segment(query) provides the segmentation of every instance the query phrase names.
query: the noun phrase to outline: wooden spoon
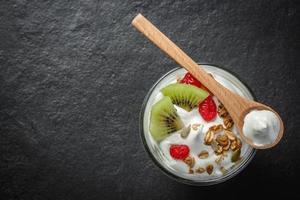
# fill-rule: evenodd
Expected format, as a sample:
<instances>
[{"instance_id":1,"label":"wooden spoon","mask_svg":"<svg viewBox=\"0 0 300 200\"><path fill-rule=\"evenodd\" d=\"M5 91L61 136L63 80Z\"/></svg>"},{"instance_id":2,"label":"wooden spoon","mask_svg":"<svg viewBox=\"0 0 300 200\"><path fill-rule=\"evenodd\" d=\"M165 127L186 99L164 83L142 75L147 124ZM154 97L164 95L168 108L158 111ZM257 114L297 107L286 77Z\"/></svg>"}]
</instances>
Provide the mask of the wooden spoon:
<instances>
[{"instance_id":1,"label":"wooden spoon","mask_svg":"<svg viewBox=\"0 0 300 200\"><path fill-rule=\"evenodd\" d=\"M142 33L150 40L173 59L180 65L192 74L196 78L202 83L220 100L227 110L231 116L240 134L244 141L245 141L253 147L259 149L266 149L275 146L279 142L283 135L284 128L283 123L278 113L271 108L263 104L254 101L248 100L232 92L226 88L216 81L209 75L194 61L186 54L176 45L160 31L150 22L144 17L140 13L132 20L132 25L136 28ZM278 135L276 139L273 143L265 145L259 146L255 145L252 140L247 138L243 133L244 118L247 113L254 109L259 110L269 110L275 113L280 121L280 130Z\"/></svg>"}]
</instances>

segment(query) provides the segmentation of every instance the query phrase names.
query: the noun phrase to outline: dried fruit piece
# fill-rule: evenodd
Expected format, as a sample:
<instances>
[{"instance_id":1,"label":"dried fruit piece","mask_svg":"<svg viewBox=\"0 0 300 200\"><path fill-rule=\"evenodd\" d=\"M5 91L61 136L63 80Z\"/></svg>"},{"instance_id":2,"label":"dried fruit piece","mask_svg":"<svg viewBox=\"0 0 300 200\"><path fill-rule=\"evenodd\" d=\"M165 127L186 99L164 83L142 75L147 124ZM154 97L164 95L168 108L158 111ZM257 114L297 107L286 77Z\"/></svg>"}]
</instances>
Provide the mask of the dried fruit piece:
<instances>
[{"instance_id":1,"label":"dried fruit piece","mask_svg":"<svg viewBox=\"0 0 300 200\"><path fill-rule=\"evenodd\" d=\"M196 173L200 173L200 174L205 172L206 171L205 168L201 167L199 167L196 169Z\"/></svg>"},{"instance_id":2,"label":"dried fruit piece","mask_svg":"<svg viewBox=\"0 0 300 200\"><path fill-rule=\"evenodd\" d=\"M217 113L217 108L215 103L211 95L204 100L204 101L199 104L199 109L198 109L200 114L205 121L210 121L214 119L216 117Z\"/></svg>"},{"instance_id":3,"label":"dried fruit piece","mask_svg":"<svg viewBox=\"0 0 300 200\"><path fill-rule=\"evenodd\" d=\"M210 176L212 173L214 168L213 165L211 165L211 164L207 166L206 169L207 172Z\"/></svg>"},{"instance_id":4,"label":"dried fruit piece","mask_svg":"<svg viewBox=\"0 0 300 200\"><path fill-rule=\"evenodd\" d=\"M235 150L232 155L231 160L233 162L237 162L240 158L241 150L239 149L237 150Z\"/></svg>"},{"instance_id":5,"label":"dried fruit piece","mask_svg":"<svg viewBox=\"0 0 300 200\"><path fill-rule=\"evenodd\" d=\"M204 139L204 143L207 145L211 144L212 141L214 137L214 132L212 131L208 131L205 136Z\"/></svg>"},{"instance_id":6,"label":"dried fruit piece","mask_svg":"<svg viewBox=\"0 0 300 200\"><path fill-rule=\"evenodd\" d=\"M198 156L200 159L204 159L208 157L209 155L208 151L205 150L201 151L198 155Z\"/></svg>"},{"instance_id":7,"label":"dried fruit piece","mask_svg":"<svg viewBox=\"0 0 300 200\"><path fill-rule=\"evenodd\" d=\"M180 134L183 139L184 137L184 139L188 137L189 134L191 129L191 125L190 125L186 127L185 127L179 131Z\"/></svg>"},{"instance_id":8,"label":"dried fruit piece","mask_svg":"<svg viewBox=\"0 0 300 200\"><path fill-rule=\"evenodd\" d=\"M183 160L185 164L186 163L190 168L193 168L195 164L195 159L196 158L189 156L187 157Z\"/></svg>"},{"instance_id":9,"label":"dried fruit piece","mask_svg":"<svg viewBox=\"0 0 300 200\"><path fill-rule=\"evenodd\" d=\"M170 155L175 159L176 159L182 160L188 157L189 153L189 151L190 151L188 146L186 145L177 145L173 144L175 145L171 145L169 151L170 151Z\"/></svg>"}]
</instances>

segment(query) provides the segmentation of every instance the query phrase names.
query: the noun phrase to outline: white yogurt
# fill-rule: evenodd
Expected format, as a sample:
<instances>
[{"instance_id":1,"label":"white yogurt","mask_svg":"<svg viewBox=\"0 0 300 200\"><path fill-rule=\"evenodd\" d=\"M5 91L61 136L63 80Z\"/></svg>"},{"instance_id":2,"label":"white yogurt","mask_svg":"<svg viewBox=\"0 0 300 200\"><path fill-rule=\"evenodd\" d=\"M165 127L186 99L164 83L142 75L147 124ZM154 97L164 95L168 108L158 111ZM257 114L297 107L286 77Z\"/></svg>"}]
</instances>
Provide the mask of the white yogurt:
<instances>
[{"instance_id":1,"label":"white yogurt","mask_svg":"<svg viewBox=\"0 0 300 200\"><path fill-rule=\"evenodd\" d=\"M218 157L213 151L211 147L203 143L205 134L209 128L214 125L222 124L223 120L218 116L213 120L208 123L204 121L196 108L189 112L175 105L178 113L184 124L187 126L191 124L201 124L203 125L196 130L191 129L190 133L187 138L182 138L179 133L175 133L171 134L158 144L152 137L149 130L151 109L154 104L160 100L163 96L160 90L171 83L175 83L177 78L185 75L186 71L184 69L180 69L173 72L159 81L149 97L145 109L143 121L143 126L146 143L156 160L166 169L177 176L190 180L200 181L209 180L213 180L223 176L221 169L221 165L228 170L228 174L236 170L238 165L231 162L231 151L229 151L226 157L218 164L215 161ZM244 85L241 84L235 77L220 69L206 65L202 65L207 71L213 75L216 80L231 91L249 99L253 99L251 94ZM192 174L188 174L189 168L183 161L172 158L169 151L171 144L184 144L189 146L190 150L190 156L195 157L195 165L192 170L196 170L199 167L205 167L211 163L214 167L213 173L210 175L206 172L201 174L197 173ZM241 157L246 159L252 155L253 150L251 146L242 141ZM205 159L198 158L198 154L204 150L209 151L209 157ZM237 130L234 125L232 130L235 134L239 138ZM214 96L214 99L218 107L216 98Z\"/></svg>"},{"instance_id":2,"label":"white yogurt","mask_svg":"<svg viewBox=\"0 0 300 200\"><path fill-rule=\"evenodd\" d=\"M266 145L270 144L274 142L278 136L280 129L280 121L276 115L276 114L270 111L266 110L253 110L247 114L244 119L243 132L246 137L251 140L255 145L260 146Z\"/></svg>"},{"instance_id":3,"label":"white yogurt","mask_svg":"<svg viewBox=\"0 0 300 200\"><path fill-rule=\"evenodd\" d=\"M175 105L178 113L184 124L187 126L190 124L201 124L201 126L196 130L191 129L190 133L187 138L182 138L179 133L174 133L169 136L160 142L159 146L165 156L169 162L169 166L181 173L187 173L189 168L184 162L180 160L176 160L172 158L169 152L170 146L174 144L184 144L189 146L190 151L189 155L195 158L195 166L192 168L196 169L199 167L205 167L211 163L214 167L213 174L209 175L207 173L199 174L194 174L190 176L202 177L211 176L222 176L221 167L222 166L228 169L234 165L231 161L231 157L232 153L229 151L226 157L217 165L215 161L218 157L210 146L203 144L205 134L209 128L214 125L222 124L223 123L222 119L218 116L213 120L209 122L205 122L199 114L198 109L194 109L189 112ZM198 154L204 150L208 151L209 157L205 159L199 159ZM216 99L214 98L215 102L217 103Z\"/></svg>"}]
</instances>

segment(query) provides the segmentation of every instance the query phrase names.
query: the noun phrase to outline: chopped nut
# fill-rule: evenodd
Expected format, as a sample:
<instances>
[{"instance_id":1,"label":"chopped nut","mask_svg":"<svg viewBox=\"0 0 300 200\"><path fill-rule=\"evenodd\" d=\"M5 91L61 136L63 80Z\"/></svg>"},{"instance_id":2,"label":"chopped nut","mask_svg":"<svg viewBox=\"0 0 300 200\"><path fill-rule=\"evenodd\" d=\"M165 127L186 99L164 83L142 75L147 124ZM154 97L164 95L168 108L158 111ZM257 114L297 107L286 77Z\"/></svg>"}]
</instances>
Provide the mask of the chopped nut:
<instances>
[{"instance_id":1,"label":"chopped nut","mask_svg":"<svg viewBox=\"0 0 300 200\"><path fill-rule=\"evenodd\" d=\"M235 150L232 155L231 160L233 162L237 162L240 158L241 150L239 149L237 150Z\"/></svg>"},{"instance_id":2,"label":"chopped nut","mask_svg":"<svg viewBox=\"0 0 300 200\"><path fill-rule=\"evenodd\" d=\"M224 108L219 110L218 111L218 115L222 118L224 118L228 116L229 115L226 109Z\"/></svg>"},{"instance_id":3,"label":"chopped nut","mask_svg":"<svg viewBox=\"0 0 300 200\"><path fill-rule=\"evenodd\" d=\"M222 146L227 146L229 141L228 142L228 138L226 134L222 135L218 135L216 139L216 140L218 143L219 144Z\"/></svg>"},{"instance_id":4,"label":"chopped nut","mask_svg":"<svg viewBox=\"0 0 300 200\"><path fill-rule=\"evenodd\" d=\"M230 147L230 143L231 144L229 140L228 143L226 146L223 146L223 150L226 151L228 151Z\"/></svg>"},{"instance_id":5,"label":"chopped nut","mask_svg":"<svg viewBox=\"0 0 300 200\"><path fill-rule=\"evenodd\" d=\"M225 106L221 103L219 103L218 108L219 109L223 109L224 107Z\"/></svg>"},{"instance_id":6,"label":"chopped nut","mask_svg":"<svg viewBox=\"0 0 300 200\"><path fill-rule=\"evenodd\" d=\"M186 138L187 138L189 134L191 129L191 125L190 125L186 127L185 127L182 129L181 129L179 133L180 133L181 137L185 139Z\"/></svg>"},{"instance_id":7,"label":"chopped nut","mask_svg":"<svg viewBox=\"0 0 300 200\"><path fill-rule=\"evenodd\" d=\"M232 128L234 123L233 122L232 118L229 116L225 118L224 117L223 121L225 128L228 130Z\"/></svg>"},{"instance_id":8,"label":"chopped nut","mask_svg":"<svg viewBox=\"0 0 300 200\"><path fill-rule=\"evenodd\" d=\"M218 111L217 111L219 116L222 118L223 118L223 123L225 127L225 129L231 129L233 125L234 124L232 119L228 112L224 106L224 105L220 103L218 107Z\"/></svg>"},{"instance_id":9,"label":"chopped nut","mask_svg":"<svg viewBox=\"0 0 300 200\"><path fill-rule=\"evenodd\" d=\"M213 140L211 143L211 145L212 149L216 152L218 149L218 142L217 144L216 140Z\"/></svg>"},{"instance_id":10,"label":"chopped nut","mask_svg":"<svg viewBox=\"0 0 300 200\"><path fill-rule=\"evenodd\" d=\"M219 141L226 142L228 139L227 135L223 134L224 135L220 135L217 137L217 141Z\"/></svg>"},{"instance_id":11,"label":"chopped nut","mask_svg":"<svg viewBox=\"0 0 300 200\"><path fill-rule=\"evenodd\" d=\"M227 136L229 140L234 141L236 138L237 137L233 134L234 133L228 130L225 130L224 132Z\"/></svg>"},{"instance_id":12,"label":"chopped nut","mask_svg":"<svg viewBox=\"0 0 300 200\"><path fill-rule=\"evenodd\" d=\"M222 124L218 124L220 125L214 125L209 128L209 131L213 131L215 133L219 132L223 130L223 128Z\"/></svg>"},{"instance_id":13,"label":"chopped nut","mask_svg":"<svg viewBox=\"0 0 300 200\"><path fill-rule=\"evenodd\" d=\"M209 155L208 151L205 150L201 151L198 155L198 156L200 159L204 159L208 157Z\"/></svg>"},{"instance_id":14,"label":"chopped nut","mask_svg":"<svg viewBox=\"0 0 300 200\"><path fill-rule=\"evenodd\" d=\"M215 161L219 166L224 159L224 156L223 155L219 155Z\"/></svg>"},{"instance_id":15,"label":"chopped nut","mask_svg":"<svg viewBox=\"0 0 300 200\"><path fill-rule=\"evenodd\" d=\"M217 154L222 154L223 150L222 146L218 146L217 152L216 150L215 153Z\"/></svg>"},{"instance_id":16,"label":"chopped nut","mask_svg":"<svg viewBox=\"0 0 300 200\"><path fill-rule=\"evenodd\" d=\"M240 139L238 138L236 138L237 145L237 149L241 149L242 145L242 143Z\"/></svg>"},{"instance_id":17,"label":"chopped nut","mask_svg":"<svg viewBox=\"0 0 300 200\"><path fill-rule=\"evenodd\" d=\"M183 160L190 168L193 168L195 164L195 158L190 156L189 156Z\"/></svg>"},{"instance_id":18,"label":"chopped nut","mask_svg":"<svg viewBox=\"0 0 300 200\"><path fill-rule=\"evenodd\" d=\"M207 145L211 144L212 141L214 137L214 132L212 131L208 131L205 136L204 139L204 143Z\"/></svg>"},{"instance_id":19,"label":"chopped nut","mask_svg":"<svg viewBox=\"0 0 300 200\"><path fill-rule=\"evenodd\" d=\"M193 130L197 130L198 128L201 124L193 124L192 127Z\"/></svg>"},{"instance_id":20,"label":"chopped nut","mask_svg":"<svg viewBox=\"0 0 300 200\"><path fill-rule=\"evenodd\" d=\"M209 175L212 174L214 168L213 165L211 165L211 164L207 166L206 169L206 170Z\"/></svg>"},{"instance_id":21,"label":"chopped nut","mask_svg":"<svg viewBox=\"0 0 300 200\"><path fill-rule=\"evenodd\" d=\"M211 146L214 151L217 155L222 154L223 150L222 146L218 145L219 144L215 141L217 140L213 140L211 144Z\"/></svg>"},{"instance_id":22,"label":"chopped nut","mask_svg":"<svg viewBox=\"0 0 300 200\"><path fill-rule=\"evenodd\" d=\"M205 172L206 170L202 167L200 167L196 169L196 173L200 173L200 174Z\"/></svg>"},{"instance_id":23,"label":"chopped nut","mask_svg":"<svg viewBox=\"0 0 300 200\"><path fill-rule=\"evenodd\" d=\"M189 168L189 172L187 173L192 174L194 173L193 169Z\"/></svg>"},{"instance_id":24,"label":"chopped nut","mask_svg":"<svg viewBox=\"0 0 300 200\"><path fill-rule=\"evenodd\" d=\"M228 170L226 168L222 166L220 169L220 171L221 171L223 175L227 173Z\"/></svg>"},{"instance_id":25,"label":"chopped nut","mask_svg":"<svg viewBox=\"0 0 300 200\"><path fill-rule=\"evenodd\" d=\"M232 141L230 145L230 149L234 151L235 150L237 149L237 141L235 140L236 141Z\"/></svg>"},{"instance_id":26,"label":"chopped nut","mask_svg":"<svg viewBox=\"0 0 300 200\"><path fill-rule=\"evenodd\" d=\"M226 117L227 115L228 117L228 112L225 108L223 104L220 103L218 107L218 111L217 111L219 116L222 118Z\"/></svg>"}]
</instances>

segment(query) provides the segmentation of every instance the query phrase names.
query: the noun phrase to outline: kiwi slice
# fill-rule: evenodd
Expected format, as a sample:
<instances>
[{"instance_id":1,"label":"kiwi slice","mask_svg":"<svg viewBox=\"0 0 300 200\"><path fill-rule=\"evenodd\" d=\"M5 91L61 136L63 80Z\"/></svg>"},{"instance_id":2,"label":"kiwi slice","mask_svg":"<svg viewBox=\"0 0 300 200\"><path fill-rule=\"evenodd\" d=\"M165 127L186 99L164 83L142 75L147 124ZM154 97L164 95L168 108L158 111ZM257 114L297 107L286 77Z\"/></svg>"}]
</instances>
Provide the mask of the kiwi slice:
<instances>
[{"instance_id":1,"label":"kiwi slice","mask_svg":"<svg viewBox=\"0 0 300 200\"><path fill-rule=\"evenodd\" d=\"M188 111L190 111L194 108L198 106L198 104L202 102L209 94L208 92L195 86L186 84L174 83L176 84L171 84L167 86L162 89L161 90L164 96L167 96L171 98L173 104L175 104L184 109Z\"/></svg>"},{"instance_id":2,"label":"kiwi slice","mask_svg":"<svg viewBox=\"0 0 300 200\"><path fill-rule=\"evenodd\" d=\"M185 126L184 125L177 113L177 111L169 97L164 97L159 101L153 105L151 112L150 121L150 131L152 136L156 141L160 141L162 140L170 134L179 130L183 128Z\"/></svg>"}]
</instances>

